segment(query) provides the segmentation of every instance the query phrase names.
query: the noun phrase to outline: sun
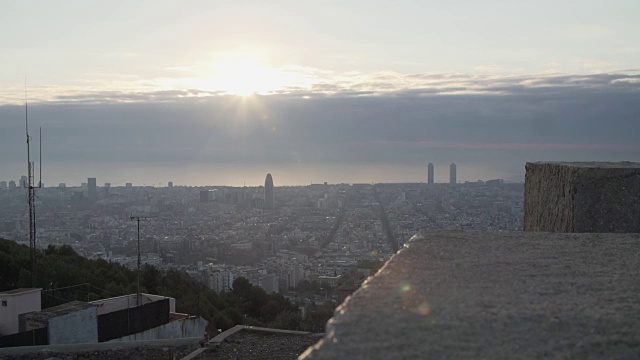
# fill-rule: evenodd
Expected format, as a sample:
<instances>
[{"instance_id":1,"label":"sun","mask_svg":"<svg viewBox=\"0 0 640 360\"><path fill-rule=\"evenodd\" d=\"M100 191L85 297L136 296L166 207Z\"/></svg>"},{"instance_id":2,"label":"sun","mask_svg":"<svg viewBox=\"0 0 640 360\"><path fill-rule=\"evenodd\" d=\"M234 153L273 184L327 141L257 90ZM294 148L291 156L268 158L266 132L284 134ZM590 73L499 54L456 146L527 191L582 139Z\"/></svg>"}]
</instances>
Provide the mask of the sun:
<instances>
[{"instance_id":1,"label":"sun","mask_svg":"<svg viewBox=\"0 0 640 360\"><path fill-rule=\"evenodd\" d=\"M237 56L227 56L227 57L213 64L213 74L207 79L208 87L214 90L219 90L231 95L247 96L255 94L265 94L283 89L286 85L287 81L287 77L286 73L280 70L266 65L257 59L249 57Z\"/></svg>"}]
</instances>

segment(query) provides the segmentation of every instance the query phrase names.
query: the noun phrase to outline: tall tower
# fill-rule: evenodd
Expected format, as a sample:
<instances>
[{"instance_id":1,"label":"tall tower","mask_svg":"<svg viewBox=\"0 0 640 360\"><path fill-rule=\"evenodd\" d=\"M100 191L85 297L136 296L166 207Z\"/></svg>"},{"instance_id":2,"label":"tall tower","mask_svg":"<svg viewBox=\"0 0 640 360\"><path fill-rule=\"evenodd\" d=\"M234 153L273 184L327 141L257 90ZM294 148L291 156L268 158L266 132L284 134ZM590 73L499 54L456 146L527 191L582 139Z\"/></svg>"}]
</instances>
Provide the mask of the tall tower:
<instances>
[{"instance_id":1,"label":"tall tower","mask_svg":"<svg viewBox=\"0 0 640 360\"><path fill-rule=\"evenodd\" d=\"M88 178L87 186L88 192L87 192L89 200L94 201L98 200L97 199L97 187L96 178Z\"/></svg>"},{"instance_id":2,"label":"tall tower","mask_svg":"<svg viewBox=\"0 0 640 360\"><path fill-rule=\"evenodd\" d=\"M264 208L270 210L274 209L274 197L273 188L274 186L272 177L270 173L269 172L266 176L265 182L264 199L265 197L264 204Z\"/></svg>"},{"instance_id":3,"label":"tall tower","mask_svg":"<svg viewBox=\"0 0 640 360\"><path fill-rule=\"evenodd\" d=\"M434 165L431 163L429 163L428 166L428 184L434 184Z\"/></svg>"},{"instance_id":4,"label":"tall tower","mask_svg":"<svg viewBox=\"0 0 640 360\"><path fill-rule=\"evenodd\" d=\"M455 163L451 163L450 168L450 184L456 184L457 182L457 167Z\"/></svg>"}]
</instances>

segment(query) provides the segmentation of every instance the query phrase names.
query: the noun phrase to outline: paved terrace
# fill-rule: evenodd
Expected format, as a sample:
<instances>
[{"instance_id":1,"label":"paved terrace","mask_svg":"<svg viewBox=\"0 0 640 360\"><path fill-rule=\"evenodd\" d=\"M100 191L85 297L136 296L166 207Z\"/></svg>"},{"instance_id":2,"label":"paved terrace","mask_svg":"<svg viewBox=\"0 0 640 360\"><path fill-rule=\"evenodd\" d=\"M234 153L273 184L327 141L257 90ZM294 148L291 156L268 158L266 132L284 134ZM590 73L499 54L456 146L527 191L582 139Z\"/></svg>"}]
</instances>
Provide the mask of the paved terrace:
<instances>
[{"instance_id":1,"label":"paved terrace","mask_svg":"<svg viewBox=\"0 0 640 360\"><path fill-rule=\"evenodd\" d=\"M302 355L302 359L382 359L449 358L453 359L536 358L640 358L640 234L598 234L447 232L430 232L415 237L372 278L338 308L334 317L328 324L326 337Z\"/></svg>"}]
</instances>

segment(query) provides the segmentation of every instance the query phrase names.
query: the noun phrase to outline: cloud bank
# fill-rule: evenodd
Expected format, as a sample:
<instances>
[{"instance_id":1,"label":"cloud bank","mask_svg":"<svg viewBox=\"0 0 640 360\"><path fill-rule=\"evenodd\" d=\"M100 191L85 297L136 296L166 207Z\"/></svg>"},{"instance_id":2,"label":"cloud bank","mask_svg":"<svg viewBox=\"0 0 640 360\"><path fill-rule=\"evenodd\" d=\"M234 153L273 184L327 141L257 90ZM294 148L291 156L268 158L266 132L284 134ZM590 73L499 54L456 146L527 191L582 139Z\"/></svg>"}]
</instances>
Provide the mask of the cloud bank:
<instances>
[{"instance_id":1,"label":"cloud bank","mask_svg":"<svg viewBox=\"0 0 640 360\"><path fill-rule=\"evenodd\" d=\"M640 160L640 74L629 71L623 74L559 75L499 77L437 74L430 75L385 73L367 77L355 75L336 82L316 83L307 88L288 88L270 94L247 97L225 96L219 91L193 89L146 91L91 91L54 95L29 107L32 128L43 127L48 167L119 166L142 164L169 167L188 164L212 168L219 165L250 166L257 164L278 166L347 164L424 166L427 162L497 164L509 171L520 172L526 161L547 160ZM0 149L3 167L12 169L24 160L24 107L4 104L0 109Z\"/></svg>"}]
</instances>

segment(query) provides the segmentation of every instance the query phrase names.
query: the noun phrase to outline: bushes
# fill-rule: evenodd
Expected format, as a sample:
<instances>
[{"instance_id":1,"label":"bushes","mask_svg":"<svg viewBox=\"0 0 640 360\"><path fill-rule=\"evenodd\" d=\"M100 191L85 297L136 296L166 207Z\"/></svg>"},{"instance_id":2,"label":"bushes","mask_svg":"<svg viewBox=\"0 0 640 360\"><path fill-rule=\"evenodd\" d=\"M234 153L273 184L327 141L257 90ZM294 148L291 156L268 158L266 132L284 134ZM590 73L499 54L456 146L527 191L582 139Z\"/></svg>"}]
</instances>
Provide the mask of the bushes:
<instances>
[{"instance_id":1,"label":"bushes","mask_svg":"<svg viewBox=\"0 0 640 360\"><path fill-rule=\"evenodd\" d=\"M235 325L273 326L278 328L295 330L311 326L303 324L297 307L280 294L267 294L262 288L252 285L242 277L235 279L232 292L217 294L182 272L172 269L163 272L153 266L145 265L141 270L141 291L176 298L176 311L193 315L198 315L213 323L216 327L225 330ZM77 255L70 246L57 247L49 246L46 250L37 252L37 273L35 286L43 288L43 309L74 300L91 301L99 299L135 293L137 288L137 276L136 272L118 264L108 262L104 260L90 260ZM29 248L11 241L0 239L0 291L30 286L30 265ZM63 287L71 287L66 289L50 290Z\"/></svg>"}]
</instances>

